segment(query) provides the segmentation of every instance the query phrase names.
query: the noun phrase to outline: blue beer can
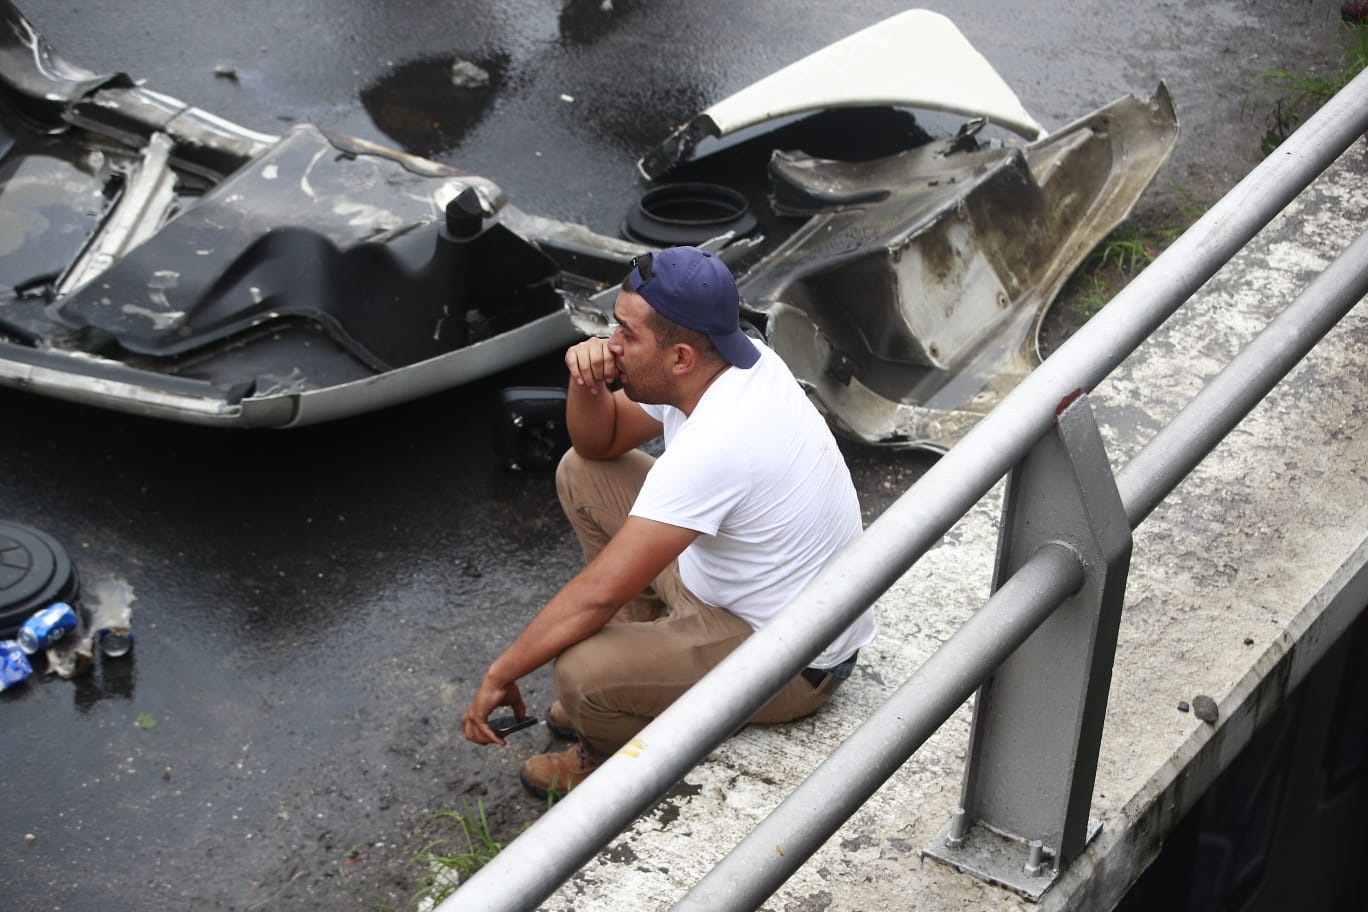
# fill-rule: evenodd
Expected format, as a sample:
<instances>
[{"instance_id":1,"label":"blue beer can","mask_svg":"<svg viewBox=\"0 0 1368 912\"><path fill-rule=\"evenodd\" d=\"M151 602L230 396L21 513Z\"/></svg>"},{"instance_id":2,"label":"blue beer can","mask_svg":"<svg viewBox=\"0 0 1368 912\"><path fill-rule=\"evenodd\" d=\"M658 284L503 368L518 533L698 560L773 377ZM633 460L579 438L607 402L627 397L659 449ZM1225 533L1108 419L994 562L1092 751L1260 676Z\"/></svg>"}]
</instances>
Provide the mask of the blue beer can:
<instances>
[{"instance_id":1,"label":"blue beer can","mask_svg":"<svg viewBox=\"0 0 1368 912\"><path fill-rule=\"evenodd\" d=\"M12 640L0 641L0 692L27 679L32 673L32 667L25 653L18 642Z\"/></svg>"},{"instance_id":2,"label":"blue beer can","mask_svg":"<svg viewBox=\"0 0 1368 912\"><path fill-rule=\"evenodd\" d=\"M31 655L54 644L77 626L77 617L71 606L63 602L57 602L38 612L23 623L18 633L18 643L26 654Z\"/></svg>"}]
</instances>

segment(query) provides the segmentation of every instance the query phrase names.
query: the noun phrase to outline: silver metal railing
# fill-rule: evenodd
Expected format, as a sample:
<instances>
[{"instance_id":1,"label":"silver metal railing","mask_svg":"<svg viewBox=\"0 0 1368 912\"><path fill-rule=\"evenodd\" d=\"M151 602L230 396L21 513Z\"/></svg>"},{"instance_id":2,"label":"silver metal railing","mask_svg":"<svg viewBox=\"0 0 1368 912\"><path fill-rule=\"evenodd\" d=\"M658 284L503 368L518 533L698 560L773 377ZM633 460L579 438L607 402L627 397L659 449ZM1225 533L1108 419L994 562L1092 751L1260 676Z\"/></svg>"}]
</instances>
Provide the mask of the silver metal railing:
<instances>
[{"instance_id":1,"label":"silver metal railing","mask_svg":"<svg viewBox=\"0 0 1368 912\"><path fill-rule=\"evenodd\" d=\"M970 695L987 673L1017 649L1083 580L1077 555L1057 544L1047 544L1033 557L869 718L674 907L679 910L753 909L779 886L914 753ZM1118 473L1116 480L1130 525L1133 529L1368 291L1368 236L1365 232L1350 247ZM773 850L776 844L785 846L782 857Z\"/></svg>"},{"instance_id":2,"label":"silver metal railing","mask_svg":"<svg viewBox=\"0 0 1368 912\"><path fill-rule=\"evenodd\" d=\"M1063 465L1105 495L1112 479L1097 479L1094 433L1086 399L1060 410L1074 392L1092 389L1362 134L1368 131L1368 71L1327 103L1022 383L822 572L793 603L640 733L637 756L615 755L437 908L442 911L533 909L743 723L889 587L998 481L1032 459L1046 467ZM1059 605L1076 599L1100 571L1097 557L1069 537L1036 543L1011 566L1000 561L994 596L764 821L685 896L676 909L754 909L824 842L1034 632L1054 625ZM1368 239L1361 237L1118 474L1108 496L1119 501L1129 529L1138 524L1355 302L1368 293ZM1096 726L1096 694L1084 693L1075 727L1085 730L1078 759L1083 768L1063 790L1071 804L1063 828L1076 849L1082 838L1074 804L1086 805L1091 789L1087 729ZM947 847L962 843L968 822L959 819L943 831ZM1099 654L1108 664L1100 689L1103 707L1110 673L1104 609ZM989 758L980 772L966 778L966 797L974 795L971 780L995 773ZM1041 838L1030 837L1036 867L1051 867L1040 855ZM1123 587L1129 540L1118 562ZM1012 478L1028 489L1030 473ZM1022 808L993 809L1011 816Z\"/></svg>"}]
</instances>

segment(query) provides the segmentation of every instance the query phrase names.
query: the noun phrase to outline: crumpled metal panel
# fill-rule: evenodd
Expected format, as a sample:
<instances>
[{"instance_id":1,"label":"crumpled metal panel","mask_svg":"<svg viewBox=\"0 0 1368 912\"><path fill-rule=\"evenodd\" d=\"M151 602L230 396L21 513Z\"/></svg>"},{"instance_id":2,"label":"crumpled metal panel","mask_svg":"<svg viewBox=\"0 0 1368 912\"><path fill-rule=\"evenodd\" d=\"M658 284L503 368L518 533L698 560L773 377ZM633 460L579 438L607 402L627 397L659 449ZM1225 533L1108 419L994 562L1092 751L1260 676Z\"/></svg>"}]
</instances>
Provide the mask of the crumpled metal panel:
<instances>
[{"instance_id":1,"label":"crumpled metal panel","mask_svg":"<svg viewBox=\"0 0 1368 912\"><path fill-rule=\"evenodd\" d=\"M130 87L134 82L124 74L104 75L94 73L63 59L8 0L0 0L0 78L13 94L21 99L29 114L45 110L49 115L58 114L67 106L99 87L107 85Z\"/></svg>"},{"instance_id":2,"label":"crumpled metal panel","mask_svg":"<svg viewBox=\"0 0 1368 912\"><path fill-rule=\"evenodd\" d=\"M0 384L107 407L190 422L277 426L359 413L481 377L568 341L572 333L557 296L558 267L498 218L507 200L497 184L447 166L303 124L282 138L256 133L133 83L127 77L94 75L61 59L8 0L0 0L0 89L8 108L29 114L0 128L0 212L7 257L0 257ZM445 204L465 189L476 192L484 218L475 233L452 239Z\"/></svg>"},{"instance_id":3,"label":"crumpled metal panel","mask_svg":"<svg viewBox=\"0 0 1368 912\"><path fill-rule=\"evenodd\" d=\"M848 436L873 444L946 450L1040 361L1036 334L1047 308L1078 263L1129 213L1170 152L1177 137L1178 120L1165 86L1148 100L1125 97L1028 146L957 151L953 139L873 162L852 164L777 153L771 165L777 199L811 212L803 227L738 278L747 306L763 318L768 342L782 355L832 422Z\"/></svg>"},{"instance_id":4,"label":"crumpled metal panel","mask_svg":"<svg viewBox=\"0 0 1368 912\"><path fill-rule=\"evenodd\" d=\"M0 298L0 384L175 420L260 426L330 420L455 386L567 343L574 330L559 301L587 332L601 327L627 258L651 248L517 210L494 183L426 160L302 126L283 138L258 134L115 76L97 76L60 60L8 0L0 0L0 92L74 145L100 149L99 169L76 173L52 150L28 197L22 181L0 181L16 214L60 196L67 208L96 193L108 199L73 236L81 243L41 271L58 279L44 285L16 269ZM1042 132L1014 94L945 17L911 10L830 46L714 106L682 127L655 154L656 174L683 162L733 179L761 216L755 236L704 241L733 267L752 319L838 429L854 439L881 445L947 448L1039 361L1034 342L1042 314L1073 268L1130 210L1172 147L1178 125L1165 89L1147 102L1125 98L1042 140L983 143L975 134L984 122L1005 125L1029 137ZM868 127L879 111L912 120L905 108L927 108L969 119L958 136L886 144L888 129L854 130L856 163L783 150L794 125L817 123L816 133L846 135L830 113ZM443 202L465 187L478 188L488 221L478 251L454 274L440 256ZM757 141L770 166L732 175L725 160L734 145ZM5 127L0 133L2 154L35 140ZM40 241L25 234L32 219L10 218L11 241Z\"/></svg>"},{"instance_id":5,"label":"crumpled metal panel","mask_svg":"<svg viewBox=\"0 0 1368 912\"><path fill-rule=\"evenodd\" d=\"M309 272L330 255L336 256L356 245L439 219L446 201L460 189L458 172L448 171L449 184L410 174L387 156L356 157L338 168L339 149L316 127L303 124L215 189L207 197L88 284L54 306L58 316L72 327L97 329L114 337L125 350L156 356L180 355L292 310L325 310L336 294L316 302L278 298L266 275L247 275L242 264L265 242L282 249L260 258L280 261L286 273ZM306 235L313 243L288 244L292 237Z\"/></svg>"}]
</instances>

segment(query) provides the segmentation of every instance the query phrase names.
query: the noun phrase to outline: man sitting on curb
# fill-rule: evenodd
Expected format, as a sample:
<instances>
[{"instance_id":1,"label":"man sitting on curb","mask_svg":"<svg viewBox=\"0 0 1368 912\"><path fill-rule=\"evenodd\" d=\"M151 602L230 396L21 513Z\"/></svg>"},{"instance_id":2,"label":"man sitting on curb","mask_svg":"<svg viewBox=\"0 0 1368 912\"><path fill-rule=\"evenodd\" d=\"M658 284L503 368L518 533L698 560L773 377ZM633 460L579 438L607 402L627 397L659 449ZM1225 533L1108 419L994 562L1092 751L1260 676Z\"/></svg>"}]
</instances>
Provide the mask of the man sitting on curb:
<instances>
[{"instance_id":1,"label":"man sitting on curb","mask_svg":"<svg viewBox=\"0 0 1368 912\"><path fill-rule=\"evenodd\" d=\"M557 695L547 724L579 742L566 751L537 755L523 763L521 781L538 797L571 789L792 600L835 554L861 534L860 510L850 475L829 429L779 356L740 331L738 291L722 261L693 247L677 247L636 258L614 305L615 330L609 339L590 338L568 349L567 425L573 446L557 469L558 496L583 546L587 566L555 595L489 668L462 719L464 736L475 743L506 743L488 725L489 712L506 704L522 719L527 713L516 680L554 658ZM805 716L819 709L853 668L857 650L874 639L873 611L863 614L750 720L773 724ZM657 460L636 448L663 434L666 448Z\"/></svg>"}]
</instances>

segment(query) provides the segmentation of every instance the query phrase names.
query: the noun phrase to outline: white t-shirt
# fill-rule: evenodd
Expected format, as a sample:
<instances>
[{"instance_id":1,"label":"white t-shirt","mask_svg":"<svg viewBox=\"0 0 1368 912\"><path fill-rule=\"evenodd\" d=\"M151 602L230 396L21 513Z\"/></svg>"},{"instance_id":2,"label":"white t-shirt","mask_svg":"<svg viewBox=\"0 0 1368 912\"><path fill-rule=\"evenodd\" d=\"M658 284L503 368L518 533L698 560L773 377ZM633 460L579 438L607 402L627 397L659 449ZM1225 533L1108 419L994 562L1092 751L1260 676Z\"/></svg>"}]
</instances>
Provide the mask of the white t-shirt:
<instances>
[{"instance_id":1,"label":"white t-shirt","mask_svg":"<svg viewBox=\"0 0 1368 912\"><path fill-rule=\"evenodd\" d=\"M682 582L704 602L727 609L758 629L789 604L834 554L862 533L857 494L833 435L782 360L767 347L757 344L762 356L751 369L727 368L713 381L690 416L669 405L642 405L643 410L664 424L665 449L648 474L631 511L633 515L701 532L678 558ZM874 639L876 627L872 609L859 617L812 664L820 669L834 666Z\"/></svg>"}]
</instances>

